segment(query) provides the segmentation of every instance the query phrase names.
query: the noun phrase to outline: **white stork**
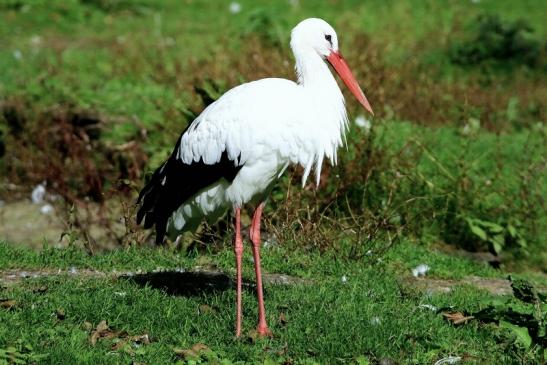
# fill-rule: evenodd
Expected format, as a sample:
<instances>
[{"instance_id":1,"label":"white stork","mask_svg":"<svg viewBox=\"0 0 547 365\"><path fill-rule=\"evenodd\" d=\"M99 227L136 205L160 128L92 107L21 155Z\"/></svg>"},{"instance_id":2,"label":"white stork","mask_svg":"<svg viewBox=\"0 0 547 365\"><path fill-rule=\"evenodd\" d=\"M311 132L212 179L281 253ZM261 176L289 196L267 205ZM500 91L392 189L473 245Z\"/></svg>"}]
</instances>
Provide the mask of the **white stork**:
<instances>
[{"instance_id":1,"label":"white stork","mask_svg":"<svg viewBox=\"0 0 547 365\"><path fill-rule=\"evenodd\" d=\"M175 238L181 231L195 230L202 220L215 221L230 207L235 211L235 234L234 243L236 262L236 337L241 335L241 292L242 286L241 267L243 247L240 224L240 209L245 204L255 205L250 231L255 267L258 303L258 335L270 335L265 316L260 265L260 222L264 204L273 185L289 164L298 164L304 167L303 186L313 166L318 184L324 156L335 165L337 148L344 143L348 120L343 96L325 61L331 65L365 109L373 113L370 105L339 50L336 32L326 21L312 17L299 23L292 31L290 44L296 60L297 82L276 78L269 78L243 84L230 90L204 110L183 132L170 156L154 173L149 183L144 187L139 196L140 207L137 216L138 224L144 219L144 228L156 227L156 243L161 243L166 233Z\"/></svg>"}]
</instances>

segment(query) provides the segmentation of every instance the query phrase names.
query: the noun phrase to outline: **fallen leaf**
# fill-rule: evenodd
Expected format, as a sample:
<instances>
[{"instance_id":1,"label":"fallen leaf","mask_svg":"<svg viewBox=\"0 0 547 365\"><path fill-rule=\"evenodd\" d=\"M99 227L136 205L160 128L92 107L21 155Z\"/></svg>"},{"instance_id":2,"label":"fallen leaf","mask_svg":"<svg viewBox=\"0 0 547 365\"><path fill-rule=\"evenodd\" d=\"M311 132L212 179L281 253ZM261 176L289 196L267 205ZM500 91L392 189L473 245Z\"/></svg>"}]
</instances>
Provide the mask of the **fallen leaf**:
<instances>
[{"instance_id":1,"label":"fallen leaf","mask_svg":"<svg viewBox=\"0 0 547 365\"><path fill-rule=\"evenodd\" d=\"M107 324L105 320L104 320L99 323L94 331L92 331L90 338L90 343L94 346L99 339L104 338L114 338L127 337L127 333L124 331L112 331Z\"/></svg>"},{"instance_id":2,"label":"fallen leaf","mask_svg":"<svg viewBox=\"0 0 547 365\"><path fill-rule=\"evenodd\" d=\"M131 336L130 339L134 342L138 344L150 344L150 342L151 342L149 337L146 333L142 335Z\"/></svg>"},{"instance_id":3,"label":"fallen leaf","mask_svg":"<svg viewBox=\"0 0 547 365\"><path fill-rule=\"evenodd\" d=\"M123 341L119 341L124 343L122 347L121 348L123 351L132 357L134 357L136 354L137 353L131 345L124 340L121 340ZM142 352L141 353L142 355Z\"/></svg>"},{"instance_id":4,"label":"fallen leaf","mask_svg":"<svg viewBox=\"0 0 547 365\"><path fill-rule=\"evenodd\" d=\"M120 340L116 342L111 346L111 350L113 351L116 351L123 348L127 343L127 341L125 340Z\"/></svg>"},{"instance_id":5,"label":"fallen leaf","mask_svg":"<svg viewBox=\"0 0 547 365\"><path fill-rule=\"evenodd\" d=\"M91 331L93 327L92 323L87 321L85 321L82 325L86 331Z\"/></svg>"},{"instance_id":6,"label":"fallen leaf","mask_svg":"<svg viewBox=\"0 0 547 365\"><path fill-rule=\"evenodd\" d=\"M98 332L103 332L109 330L109 326L108 326L106 321L104 320L103 320L97 325L96 330Z\"/></svg>"},{"instance_id":7,"label":"fallen leaf","mask_svg":"<svg viewBox=\"0 0 547 365\"><path fill-rule=\"evenodd\" d=\"M120 338L113 341L116 341L112 344L111 349L113 351L123 350L131 356L133 356L139 353L139 351L144 351L141 349L139 350L140 345L149 344L150 342L148 334L132 336L128 336L125 334ZM132 342L137 349L136 352L130 342Z\"/></svg>"},{"instance_id":8,"label":"fallen leaf","mask_svg":"<svg viewBox=\"0 0 547 365\"><path fill-rule=\"evenodd\" d=\"M175 348L174 351L176 355L184 359L188 359L195 358L199 357L202 353L210 350L207 346L201 343L198 343L194 345L189 349L181 349Z\"/></svg>"},{"instance_id":9,"label":"fallen leaf","mask_svg":"<svg viewBox=\"0 0 547 365\"><path fill-rule=\"evenodd\" d=\"M15 300L5 299L0 299L0 307L4 309L9 310L14 309L17 303Z\"/></svg>"},{"instance_id":10,"label":"fallen leaf","mask_svg":"<svg viewBox=\"0 0 547 365\"><path fill-rule=\"evenodd\" d=\"M101 322L99 324L96 330L92 331L91 335L90 336L90 342L92 346L96 346L95 345L97 341L105 330L102 325L103 323L106 324L105 320Z\"/></svg>"},{"instance_id":11,"label":"fallen leaf","mask_svg":"<svg viewBox=\"0 0 547 365\"><path fill-rule=\"evenodd\" d=\"M465 316L463 313L459 312L442 312L443 317L455 325L465 324L469 321L475 317L473 316Z\"/></svg>"}]
</instances>

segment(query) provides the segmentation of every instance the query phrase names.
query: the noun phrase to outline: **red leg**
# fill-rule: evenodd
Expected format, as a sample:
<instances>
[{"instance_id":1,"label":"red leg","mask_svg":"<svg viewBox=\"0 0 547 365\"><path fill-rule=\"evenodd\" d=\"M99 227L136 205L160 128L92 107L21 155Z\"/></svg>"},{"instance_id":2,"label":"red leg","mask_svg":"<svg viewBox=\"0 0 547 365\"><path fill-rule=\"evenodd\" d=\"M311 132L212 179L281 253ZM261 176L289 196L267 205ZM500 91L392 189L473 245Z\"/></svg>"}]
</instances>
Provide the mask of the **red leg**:
<instances>
[{"instance_id":1,"label":"red leg","mask_svg":"<svg viewBox=\"0 0 547 365\"><path fill-rule=\"evenodd\" d=\"M260 247L261 243L260 234L260 225L261 215L264 207L264 203L261 203L256 209L253 217L250 232L250 237L252 242L255 267L257 289L258 305L258 313L259 317L258 321L257 332L260 336L271 336L271 332L268 328L265 316L265 309L263 297L262 278L260 260Z\"/></svg>"},{"instance_id":2,"label":"red leg","mask_svg":"<svg viewBox=\"0 0 547 365\"><path fill-rule=\"evenodd\" d=\"M242 264L243 244L241 236L240 221L240 208L235 208L235 227L234 248L236 260L236 308L236 337L240 337L241 333L242 309Z\"/></svg>"}]
</instances>

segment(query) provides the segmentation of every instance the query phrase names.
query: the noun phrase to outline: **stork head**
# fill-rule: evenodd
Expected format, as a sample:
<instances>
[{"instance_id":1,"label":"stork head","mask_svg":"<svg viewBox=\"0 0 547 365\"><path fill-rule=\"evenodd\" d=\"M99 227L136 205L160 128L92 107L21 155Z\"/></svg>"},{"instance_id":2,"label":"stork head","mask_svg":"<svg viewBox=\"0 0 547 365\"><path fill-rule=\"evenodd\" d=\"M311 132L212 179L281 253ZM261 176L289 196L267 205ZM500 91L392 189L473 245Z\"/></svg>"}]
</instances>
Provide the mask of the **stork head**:
<instances>
[{"instance_id":1,"label":"stork head","mask_svg":"<svg viewBox=\"0 0 547 365\"><path fill-rule=\"evenodd\" d=\"M345 60L340 53L338 46L338 38L336 32L333 27L323 20L318 18L309 18L302 21L292 30L291 37L291 47L296 54L297 51L306 53L311 52L315 53L324 59L328 61L363 107L373 115L374 114L368 101Z\"/></svg>"},{"instance_id":2,"label":"stork head","mask_svg":"<svg viewBox=\"0 0 547 365\"><path fill-rule=\"evenodd\" d=\"M336 31L324 20L317 18L309 18L302 21L292 30L291 37L291 46L293 49L312 50L324 58L328 57L333 51L338 53L338 41Z\"/></svg>"}]
</instances>

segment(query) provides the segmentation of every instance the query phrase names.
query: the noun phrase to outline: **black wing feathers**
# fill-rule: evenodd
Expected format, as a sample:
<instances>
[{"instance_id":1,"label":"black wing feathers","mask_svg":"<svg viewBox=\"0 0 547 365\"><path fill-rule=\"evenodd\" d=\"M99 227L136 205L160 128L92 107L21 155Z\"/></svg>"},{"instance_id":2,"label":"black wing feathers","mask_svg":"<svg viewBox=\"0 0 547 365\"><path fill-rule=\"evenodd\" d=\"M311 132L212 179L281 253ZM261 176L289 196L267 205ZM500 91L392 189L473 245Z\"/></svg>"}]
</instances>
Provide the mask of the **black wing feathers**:
<instances>
[{"instance_id":1,"label":"black wing feathers","mask_svg":"<svg viewBox=\"0 0 547 365\"><path fill-rule=\"evenodd\" d=\"M205 164L202 160L188 164L183 163L177 156L181 141L180 137L171 156L154 173L149 181L140 193L137 203L141 205L137 213L137 224L141 223L144 217L144 227L149 228L155 225L156 229L156 243L162 243L165 233L168 219L183 203L201 190L223 178L230 182L232 182L242 166L235 166L233 161L229 159L227 153L223 152L220 161L212 165Z\"/></svg>"}]
</instances>

